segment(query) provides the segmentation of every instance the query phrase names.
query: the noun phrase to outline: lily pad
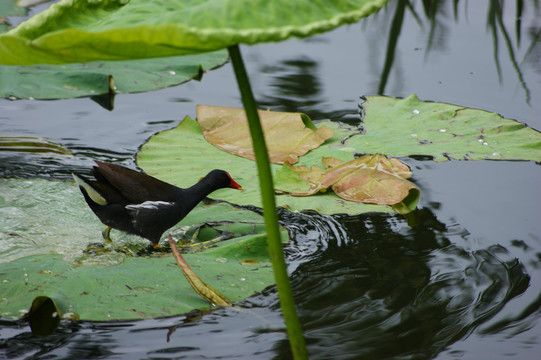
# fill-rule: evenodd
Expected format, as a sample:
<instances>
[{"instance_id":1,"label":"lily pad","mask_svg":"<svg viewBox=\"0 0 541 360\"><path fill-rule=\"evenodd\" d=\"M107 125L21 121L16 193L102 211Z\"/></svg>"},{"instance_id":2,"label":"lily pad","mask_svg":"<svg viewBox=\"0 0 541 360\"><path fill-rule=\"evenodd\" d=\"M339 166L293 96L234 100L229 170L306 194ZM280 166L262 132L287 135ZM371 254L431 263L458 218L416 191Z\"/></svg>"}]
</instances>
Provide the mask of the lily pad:
<instances>
[{"instance_id":1,"label":"lily pad","mask_svg":"<svg viewBox=\"0 0 541 360\"><path fill-rule=\"evenodd\" d=\"M242 184L245 191L232 193L223 189L216 191L212 194L212 198L225 200L240 205L252 205L261 207L261 200L256 166L253 161L220 150L207 142L197 122L187 116L176 128L162 132L151 137L142 147L137 156L138 165L151 175L181 187L186 187L201 173L217 168L227 170L235 180ZM356 214L373 211L384 212L392 212L390 206L362 204L343 200L330 191L307 197L296 197L285 194L276 196L277 205L295 211L311 209L326 214L343 213ZM303 158L308 157L313 158L315 153L320 154L325 152L327 156L334 155L343 160L349 160L353 158L353 153L336 150L340 145L346 132L339 124L324 121L323 125L334 130L335 134L321 146L300 157L299 163L304 164ZM282 166L271 163L272 172L276 172Z\"/></svg>"},{"instance_id":2,"label":"lily pad","mask_svg":"<svg viewBox=\"0 0 541 360\"><path fill-rule=\"evenodd\" d=\"M413 155L432 156L437 162L450 159L480 159L541 160L541 133L519 122L501 118L498 114L453 105L421 101L413 95L405 99L395 99L384 97L369 97L364 105L366 114L363 120L364 134L357 128L327 121L317 123L317 127L325 126L334 130L334 135L322 145L299 157L298 165L309 167L320 166L322 158L332 157L345 162L353 160L361 154L373 153L391 156L409 156ZM245 192L232 194L221 191L216 192L212 197L226 200L236 204L261 206L256 169L252 161L219 150L206 141L197 122L187 116L176 128L154 135L142 147L138 157L138 164L150 174L181 186L188 186L189 180L198 176L195 171L209 171L215 168L224 168L243 184ZM293 211L314 210L323 214L377 212L393 212L390 206L361 204L341 199L332 191L305 197L297 197L285 194L276 196L277 205ZM295 182L294 173L286 174L287 170L271 163L271 170L276 173L276 182L279 189L281 182ZM418 194L413 193L405 199L407 208L411 210L417 202ZM307 184L297 177L295 186L310 188ZM194 159L198 159L196 167L192 166ZM399 212L408 212L406 208L400 208Z\"/></svg>"},{"instance_id":3,"label":"lily pad","mask_svg":"<svg viewBox=\"0 0 541 360\"><path fill-rule=\"evenodd\" d=\"M0 314L4 317L18 317L22 315L21 310L28 309L36 296L47 296L55 300L61 312L75 312L81 319L102 321L107 320L136 319L169 316L184 313L194 309L209 309L209 304L193 292L172 257L148 257L126 258L120 264L108 266L98 265L76 266L63 260L62 256L48 254L22 258L8 263L0 263L2 299L0 299ZM247 237L223 242L220 247L207 250L205 252L185 255L186 260L202 279L233 301L239 301L273 284L274 280L266 248L266 239L264 235ZM241 261L255 258L260 260L257 264L247 265ZM232 255L228 259L223 253Z\"/></svg>"},{"instance_id":4,"label":"lily pad","mask_svg":"<svg viewBox=\"0 0 541 360\"><path fill-rule=\"evenodd\" d=\"M322 162L326 169L314 166L310 169L305 166L292 166L288 164L276 173L278 189L294 196L309 196L321 192L325 192L330 186L335 194L344 199L349 201L392 206L400 204L408 197L409 203L405 206L401 205L396 207L402 214L412 211L416 208L420 193L415 185L405 180L411 176L408 166L395 158L389 159L382 155L368 155L346 162L330 157L323 158ZM297 178L304 180L308 188L299 182ZM291 175L292 171L296 176ZM285 170L286 174L281 173Z\"/></svg>"},{"instance_id":5,"label":"lily pad","mask_svg":"<svg viewBox=\"0 0 541 360\"><path fill-rule=\"evenodd\" d=\"M363 105L365 112L363 121L364 135L350 137L343 146L355 148L358 153L380 153L390 156L409 156L413 155L432 156L435 161L460 160L524 160L541 161L541 133L523 123L503 118L495 113L448 104L421 101L415 94L403 99L375 96L368 96Z\"/></svg>"},{"instance_id":6,"label":"lily pad","mask_svg":"<svg viewBox=\"0 0 541 360\"><path fill-rule=\"evenodd\" d=\"M193 79L199 79L205 71L212 69L223 64L227 61L227 51L216 51L202 54L152 59L121 61L101 61L60 65L53 65L43 64L31 66L16 66L0 65L0 96L14 98L54 99L69 98L105 94L109 93L109 75L113 76L116 92L121 93L131 93L149 91L180 84Z\"/></svg>"},{"instance_id":7,"label":"lily pad","mask_svg":"<svg viewBox=\"0 0 541 360\"><path fill-rule=\"evenodd\" d=\"M195 294L181 273L171 255L147 257L130 257L117 253L100 255L82 254L88 242L101 242L102 225L86 205L77 187L72 183L36 179L32 180L0 179L0 211L3 220L0 224L1 243L10 244L9 249L1 248L0 279L0 315L6 317L20 317L38 295L52 298L62 313L73 312L86 320L134 319L173 315L186 312L195 308L208 309L210 305ZM275 283L267 251L264 221L260 215L251 211L237 209L226 203L199 204L175 227L167 232L185 240L194 240L194 244L185 247L185 259L203 280L233 301L239 301ZM113 232L113 240L121 245L136 241L149 245L148 241L118 232ZM287 241L287 232L282 229L282 240Z\"/></svg>"},{"instance_id":8,"label":"lily pad","mask_svg":"<svg viewBox=\"0 0 541 360\"><path fill-rule=\"evenodd\" d=\"M86 62L100 60L121 60L182 55L216 50L240 43L252 44L286 39L292 36L305 37L330 30L344 24L353 23L379 10L387 0L356 0L344 1L322 0L313 1L287 0L212 0L195 0L188 2L180 0L109 0L97 1L63 0L8 32L0 36L0 64L27 65L42 63L57 63Z\"/></svg>"},{"instance_id":9,"label":"lily pad","mask_svg":"<svg viewBox=\"0 0 541 360\"><path fill-rule=\"evenodd\" d=\"M264 134L270 161L277 164L289 163L293 164L298 161L298 157L319 146L334 135L334 130L324 126L316 128L306 114L270 111L259 111L259 115ZM197 116L198 122L207 141L219 148L230 153L241 156L248 159L255 160L255 155L244 109L226 107L197 105Z\"/></svg>"}]
</instances>

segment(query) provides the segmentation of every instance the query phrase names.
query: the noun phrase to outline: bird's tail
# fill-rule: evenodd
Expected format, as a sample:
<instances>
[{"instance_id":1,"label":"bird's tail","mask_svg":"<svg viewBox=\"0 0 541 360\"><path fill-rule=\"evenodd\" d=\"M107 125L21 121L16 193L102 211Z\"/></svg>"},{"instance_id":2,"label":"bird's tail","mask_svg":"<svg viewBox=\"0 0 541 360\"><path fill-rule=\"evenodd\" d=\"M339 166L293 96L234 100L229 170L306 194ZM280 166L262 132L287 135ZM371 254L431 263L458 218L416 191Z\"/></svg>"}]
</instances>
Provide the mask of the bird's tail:
<instances>
[{"instance_id":1,"label":"bird's tail","mask_svg":"<svg viewBox=\"0 0 541 360\"><path fill-rule=\"evenodd\" d=\"M82 176L76 173L72 173L72 175L76 183L81 189L82 190L84 190L90 199L97 204L103 206L108 204L107 200L92 187L88 180L87 180Z\"/></svg>"}]
</instances>

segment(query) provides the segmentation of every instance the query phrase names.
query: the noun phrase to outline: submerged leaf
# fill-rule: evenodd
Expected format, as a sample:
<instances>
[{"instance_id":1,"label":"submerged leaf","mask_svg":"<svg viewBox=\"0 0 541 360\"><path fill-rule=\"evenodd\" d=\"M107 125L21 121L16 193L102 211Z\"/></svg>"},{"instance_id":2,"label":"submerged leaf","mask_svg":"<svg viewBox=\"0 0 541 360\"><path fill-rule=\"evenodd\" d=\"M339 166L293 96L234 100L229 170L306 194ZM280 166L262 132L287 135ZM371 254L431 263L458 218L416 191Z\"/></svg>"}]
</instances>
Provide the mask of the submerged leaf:
<instances>
[{"instance_id":1,"label":"submerged leaf","mask_svg":"<svg viewBox=\"0 0 541 360\"><path fill-rule=\"evenodd\" d=\"M382 155L366 155L360 158L346 162L333 158L327 157L322 159L322 163L328 169L324 170L314 165L310 171L306 166L284 166L285 171L294 173L311 185L307 191L288 191L287 184L279 190L295 196L308 196L331 187L336 194L342 198L350 201L383 205L394 205L402 203L412 193L415 199L411 199L407 210L402 206L397 206L397 210L402 213L411 211L415 208L419 195L419 190L411 182L404 180L410 177L411 173L408 167L397 159L389 159ZM285 177L277 175L278 180Z\"/></svg>"},{"instance_id":2,"label":"submerged leaf","mask_svg":"<svg viewBox=\"0 0 541 360\"><path fill-rule=\"evenodd\" d=\"M298 161L298 157L319 146L334 135L334 130L324 126L317 129L306 115L298 113L263 111L258 111L266 142L270 161L279 164L288 163L293 164ZM230 153L254 160L255 156L246 116L244 109L226 107L197 105L197 119L206 140L221 149Z\"/></svg>"},{"instance_id":3,"label":"submerged leaf","mask_svg":"<svg viewBox=\"0 0 541 360\"><path fill-rule=\"evenodd\" d=\"M71 151L45 138L39 137L14 137L0 136L0 151L34 152L37 153L51 153L68 155L72 155Z\"/></svg>"}]
</instances>

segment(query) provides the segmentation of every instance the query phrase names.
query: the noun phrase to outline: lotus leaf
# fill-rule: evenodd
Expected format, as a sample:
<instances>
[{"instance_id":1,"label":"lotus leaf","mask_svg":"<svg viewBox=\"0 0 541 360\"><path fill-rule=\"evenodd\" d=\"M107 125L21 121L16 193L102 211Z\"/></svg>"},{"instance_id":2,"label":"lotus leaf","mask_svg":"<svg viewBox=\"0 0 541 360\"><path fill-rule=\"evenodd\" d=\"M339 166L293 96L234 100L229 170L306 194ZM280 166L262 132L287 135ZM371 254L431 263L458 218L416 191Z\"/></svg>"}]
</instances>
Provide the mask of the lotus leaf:
<instances>
[{"instance_id":1,"label":"lotus leaf","mask_svg":"<svg viewBox=\"0 0 541 360\"><path fill-rule=\"evenodd\" d=\"M515 120L506 119L495 113L448 104L421 101L414 94L404 99L399 99L377 96L369 96L363 104L365 115L363 122L365 134L348 139L344 145L352 147L363 153L380 153L390 156L409 156L413 155L432 156L435 161L460 160L524 160L541 161L541 133Z\"/></svg>"},{"instance_id":2,"label":"lotus leaf","mask_svg":"<svg viewBox=\"0 0 541 360\"><path fill-rule=\"evenodd\" d=\"M190 0L106 0L98 1L76 0L62 0L8 32L0 36L0 63L16 65L47 63L89 62L99 60L124 60L141 58L173 56L217 50L241 43L253 44L262 42L281 41L292 36L305 37L330 30L344 24L353 23L375 12L385 4L387 0L356 0L344 1L322 0L307 1L293 0Z\"/></svg>"}]
</instances>

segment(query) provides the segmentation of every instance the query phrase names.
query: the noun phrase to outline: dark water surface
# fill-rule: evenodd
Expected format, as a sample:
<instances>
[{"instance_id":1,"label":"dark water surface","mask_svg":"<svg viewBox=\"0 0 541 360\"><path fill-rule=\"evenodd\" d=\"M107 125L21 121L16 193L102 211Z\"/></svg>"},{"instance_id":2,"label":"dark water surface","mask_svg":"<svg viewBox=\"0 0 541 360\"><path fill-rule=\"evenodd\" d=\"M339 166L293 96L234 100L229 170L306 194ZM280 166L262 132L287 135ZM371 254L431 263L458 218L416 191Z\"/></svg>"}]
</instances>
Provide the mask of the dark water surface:
<instances>
[{"instance_id":1,"label":"dark water surface","mask_svg":"<svg viewBox=\"0 0 541 360\"><path fill-rule=\"evenodd\" d=\"M312 359L538 359L541 353L541 227L540 165L530 162L488 161L435 163L429 159L405 158L421 191L420 226L411 229L400 215L368 214L357 216L323 216L313 213L293 214L283 211L280 217L294 239L286 248L292 282L308 348ZM402 98L415 92L421 99L457 104L491 111L541 129L541 4L537 1L506 2L501 16L490 26L490 8L497 2L487 1L430 2L434 7L427 12L419 0L405 11L388 77L385 68L389 30L398 17L396 0L370 19L309 39L242 48L256 96L263 106L276 110L305 112L313 118L358 123L360 96L379 94ZM26 324L0 319L0 358L19 359L286 359L290 357L275 290L271 288L245 301L249 311L226 309L165 319L112 323L63 323L55 335L36 339ZM0 177L46 177L65 180L71 170L91 166L91 159L107 159L133 166L137 148L153 133L175 126L186 115L195 116L195 104L241 106L230 63L221 68L205 74L202 81L149 93L116 96L114 111L108 112L89 99L53 101L0 101L0 135L44 136L65 146L77 155L76 163L44 162L22 154L0 154ZM520 17L515 11L518 3L525 5Z\"/></svg>"}]
</instances>

